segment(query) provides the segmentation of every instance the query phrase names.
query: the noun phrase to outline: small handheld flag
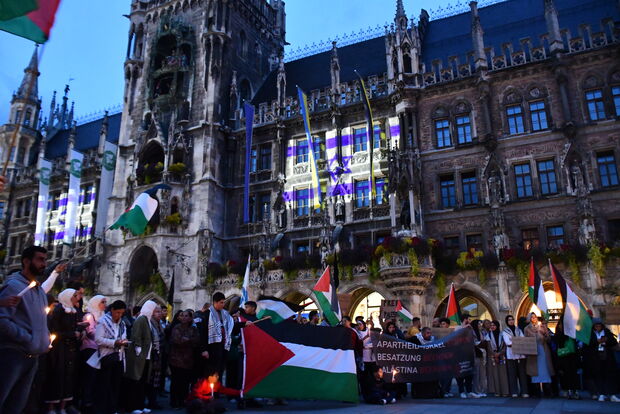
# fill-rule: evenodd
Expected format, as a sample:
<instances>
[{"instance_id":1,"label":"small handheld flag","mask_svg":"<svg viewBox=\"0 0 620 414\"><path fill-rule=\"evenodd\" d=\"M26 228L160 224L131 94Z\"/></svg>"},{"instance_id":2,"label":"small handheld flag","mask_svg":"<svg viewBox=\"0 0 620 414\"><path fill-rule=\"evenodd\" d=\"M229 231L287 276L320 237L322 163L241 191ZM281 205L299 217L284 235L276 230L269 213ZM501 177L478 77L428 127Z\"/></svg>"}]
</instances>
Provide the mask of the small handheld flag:
<instances>
[{"instance_id":1,"label":"small handheld flag","mask_svg":"<svg viewBox=\"0 0 620 414\"><path fill-rule=\"evenodd\" d=\"M462 324L462 319L460 307L457 299L455 293L454 284L451 284L446 313L446 318L447 318L453 321L458 325Z\"/></svg>"},{"instance_id":2,"label":"small handheld flag","mask_svg":"<svg viewBox=\"0 0 620 414\"><path fill-rule=\"evenodd\" d=\"M405 308L402 305L400 300L398 300L395 310L403 321L409 323L412 321L413 317L411 313Z\"/></svg>"},{"instance_id":3,"label":"small handheld flag","mask_svg":"<svg viewBox=\"0 0 620 414\"><path fill-rule=\"evenodd\" d=\"M335 283L335 279L331 277L330 266L327 266L319 279L313 289L318 305L324 317L331 326L336 326L340 322L341 314Z\"/></svg>"},{"instance_id":4,"label":"small handheld flag","mask_svg":"<svg viewBox=\"0 0 620 414\"><path fill-rule=\"evenodd\" d=\"M167 298L167 318L169 322L172 322L173 314L174 301L175 287L175 275L174 268L173 266L173 271Z\"/></svg>"},{"instance_id":5,"label":"small handheld flag","mask_svg":"<svg viewBox=\"0 0 620 414\"><path fill-rule=\"evenodd\" d=\"M530 266L529 279L529 283L528 290L529 296L532 301L540 310L543 315L548 315L548 308L545 297L544 292L544 288L542 282L535 265L533 257L531 259Z\"/></svg>"},{"instance_id":6,"label":"small handheld flag","mask_svg":"<svg viewBox=\"0 0 620 414\"><path fill-rule=\"evenodd\" d=\"M251 260L251 255L248 255L248 259L245 271L244 279L242 287L242 294L240 302L240 306L242 306L247 302L249 301L248 291L249 285L250 268Z\"/></svg>"},{"instance_id":7,"label":"small handheld flag","mask_svg":"<svg viewBox=\"0 0 620 414\"><path fill-rule=\"evenodd\" d=\"M266 317L271 317L271 322L275 324L296 316L296 310L299 308L292 304L274 297L266 296L260 296L257 302L257 318L262 319Z\"/></svg>"}]
</instances>

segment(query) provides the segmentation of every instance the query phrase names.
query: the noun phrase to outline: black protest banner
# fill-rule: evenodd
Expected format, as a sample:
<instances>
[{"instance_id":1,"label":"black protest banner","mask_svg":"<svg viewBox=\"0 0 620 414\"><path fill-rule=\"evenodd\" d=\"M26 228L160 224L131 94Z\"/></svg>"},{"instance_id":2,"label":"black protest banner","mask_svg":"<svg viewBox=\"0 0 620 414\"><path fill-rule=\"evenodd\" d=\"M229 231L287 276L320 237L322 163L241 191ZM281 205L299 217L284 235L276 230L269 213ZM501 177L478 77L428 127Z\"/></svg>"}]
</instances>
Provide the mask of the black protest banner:
<instances>
[{"instance_id":1,"label":"black protest banner","mask_svg":"<svg viewBox=\"0 0 620 414\"><path fill-rule=\"evenodd\" d=\"M398 383L409 382L425 382L456 377L461 377L473 374L474 356L474 341L471 328L463 328L442 339L423 345L419 345L382 334L376 334L372 336L374 351L378 366L383 368L386 381Z\"/></svg>"}]
</instances>

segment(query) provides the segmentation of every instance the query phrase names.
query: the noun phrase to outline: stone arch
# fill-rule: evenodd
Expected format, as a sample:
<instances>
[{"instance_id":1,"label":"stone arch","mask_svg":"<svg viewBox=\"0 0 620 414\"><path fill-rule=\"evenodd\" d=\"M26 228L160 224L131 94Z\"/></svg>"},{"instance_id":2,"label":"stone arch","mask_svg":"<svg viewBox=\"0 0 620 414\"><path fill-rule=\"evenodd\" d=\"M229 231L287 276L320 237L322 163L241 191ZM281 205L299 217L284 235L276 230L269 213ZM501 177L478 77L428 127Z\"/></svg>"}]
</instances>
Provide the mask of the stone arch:
<instances>
[{"instance_id":1,"label":"stone arch","mask_svg":"<svg viewBox=\"0 0 620 414\"><path fill-rule=\"evenodd\" d=\"M540 84L536 83L532 83L527 86L525 90L526 94L525 99L528 100L537 100L546 99L549 95L548 88Z\"/></svg>"},{"instance_id":2,"label":"stone arch","mask_svg":"<svg viewBox=\"0 0 620 414\"><path fill-rule=\"evenodd\" d=\"M141 307L146 301L151 300L155 302L159 305L162 306L166 304L166 300L162 297L153 292L150 292L140 298L139 299L136 303L135 306L139 306Z\"/></svg>"},{"instance_id":3,"label":"stone arch","mask_svg":"<svg viewBox=\"0 0 620 414\"><path fill-rule=\"evenodd\" d=\"M608 84L613 85L615 85L620 84L620 66L615 66L610 70L608 74L607 79Z\"/></svg>"},{"instance_id":4,"label":"stone arch","mask_svg":"<svg viewBox=\"0 0 620 414\"><path fill-rule=\"evenodd\" d=\"M467 298L471 298L480 302L486 309L489 312L491 320L495 319L500 320L500 314L499 310L496 306L496 300L490 293L483 289L479 285L466 281L457 288L455 286L457 300L460 302ZM441 317L445 316L446 307L449 295L447 295L438 303L433 317ZM479 319L484 314L478 310L478 314L472 315L472 319ZM461 308L462 313L467 311L461 307Z\"/></svg>"},{"instance_id":5,"label":"stone arch","mask_svg":"<svg viewBox=\"0 0 620 414\"><path fill-rule=\"evenodd\" d=\"M504 105L521 104L523 100L522 92L513 86L509 86L502 92L501 97L501 101Z\"/></svg>"},{"instance_id":6,"label":"stone arch","mask_svg":"<svg viewBox=\"0 0 620 414\"><path fill-rule=\"evenodd\" d=\"M130 303L140 300L144 303L147 299L142 299L151 295L157 296L156 292L145 290L152 286L150 282L152 276L159 272L159 261L155 250L150 246L146 244L142 244L135 249L131 254L128 263L128 299ZM162 303L166 303L162 299Z\"/></svg>"},{"instance_id":7,"label":"stone arch","mask_svg":"<svg viewBox=\"0 0 620 414\"><path fill-rule=\"evenodd\" d=\"M604 82L601 76L597 73L590 72L583 76L580 86L581 85L582 90L586 90L603 87L604 86Z\"/></svg>"},{"instance_id":8,"label":"stone arch","mask_svg":"<svg viewBox=\"0 0 620 414\"><path fill-rule=\"evenodd\" d=\"M165 156L163 147L158 141L157 139L151 139L140 152L138 168L136 172L137 173L139 185L155 183L160 181L164 165Z\"/></svg>"},{"instance_id":9,"label":"stone arch","mask_svg":"<svg viewBox=\"0 0 620 414\"><path fill-rule=\"evenodd\" d=\"M447 118L451 117L450 116L450 111L448 105L442 104L444 103L439 103L433 107L430 113L432 119Z\"/></svg>"},{"instance_id":10,"label":"stone arch","mask_svg":"<svg viewBox=\"0 0 620 414\"><path fill-rule=\"evenodd\" d=\"M350 296L350 298L347 309L343 309L349 316L353 317L358 316L355 313L366 298L375 293L379 295L384 299L389 299L394 296L388 290L381 287L372 285L373 286L359 284L359 285L350 286L345 290ZM367 308L363 316L370 316L370 314L377 316L379 315L375 313L380 309L376 308L371 309Z\"/></svg>"}]
</instances>

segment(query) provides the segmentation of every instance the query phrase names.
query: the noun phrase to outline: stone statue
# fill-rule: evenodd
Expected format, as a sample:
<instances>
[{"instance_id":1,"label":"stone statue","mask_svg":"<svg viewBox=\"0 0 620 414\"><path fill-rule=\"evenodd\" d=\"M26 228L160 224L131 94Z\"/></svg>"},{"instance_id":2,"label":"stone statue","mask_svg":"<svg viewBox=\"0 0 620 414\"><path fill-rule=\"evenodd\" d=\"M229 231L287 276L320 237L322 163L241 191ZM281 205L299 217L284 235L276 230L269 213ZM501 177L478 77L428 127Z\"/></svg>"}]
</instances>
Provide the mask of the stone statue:
<instances>
[{"instance_id":1,"label":"stone statue","mask_svg":"<svg viewBox=\"0 0 620 414\"><path fill-rule=\"evenodd\" d=\"M342 195L338 195L337 197L336 195L335 211L335 215L337 223L338 222L344 222L345 220L345 206L344 199Z\"/></svg>"},{"instance_id":2,"label":"stone statue","mask_svg":"<svg viewBox=\"0 0 620 414\"><path fill-rule=\"evenodd\" d=\"M207 269L211 255L214 234L211 230L207 229L203 229L198 232L198 258L199 272L201 277L205 278L207 274Z\"/></svg>"},{"instance_id":3,"label":"stone statue","mask_svg":"<svg viewBox=\"0 0 620 414\"><path fill-rule=\"evenodd\" d=\"M595 239L595 227L591 218L586 217L581 220L579 230L579 241L581 245L586 245Z\"/></svg>"},{"instance_id":4,"label":"stone statue","mask_svg":"<svg viewBox=\"0 0 620 414\"><path fill-rule=\"evenodd\" d=\"M286 203L284 197L284 191L286 180L283 174L279 173L277 179L278 191L273 205L273 209L275 213L276 219L276 227L280 230L286 228L287 223L286 214Z\"/></svg>"},{"instance_id":5,"label":"stone statue","mask_svg":"<svg viewBox=\"0 0 620 414\"><path fill-rule=\"evenodd\" d=\"M503 201L503 195L501 179L498 174L492 174L488 179L489 203L492 206L499 206Z\"/></svg>"},{"instance_id":6,"label":"stone statue","mask_svg":"<svg viewBox=\"0 0 620 414\"><path fill-rule=\"evenodd\" d=\"M161 193L160 208L160 212L161 216L165 217L169 215L170 213L170 190L162 190Z\"/></svg>"},{"instance_id":7,"label":"stone statue","mask_svg":"<svg viewBox=\"0 0 620 414\"><path fill-rule=\"evenodd\" d=\"M130 208L134 201L134 190L136 179L135 175L132 173L127 179L127 185L125 203L126 201L126 209Z\"/></svg>"},{"instance_id":8,"label":"stone statue","mask_svg":"<svg viewBox=\"0 0 620 414\"><path fill-rule=\"evenodd\" d=\"M573 185L573 190L575 194L579 196L585 196L588 192L585 182L583 174L581 169L575 162L571 167L571 177Z\"/></svg>"},{"instance_id":9,"label":"stone statue","mask_svg":"<svg viewBox=\"0 0 620 414\"><path fill-rule=\"evenodd\" d=\"M411 229L411 219L410 204L408 199L406 199L402 201L402 203L400 217L401 225L403 229Z\"/></svg>"},{"instance_id":10,"label":"stone statue","mask_svg":"<svg viewBox=\"0 0 620 414\"><path fill-rule=\"evenodd\" d=\"M508 238L506 234L499 228L496 228L495 232L493 236L493 241L492 239L494 249L497 257L501 260L501 250L509 247Z\"/></svg>"}]
</instances>

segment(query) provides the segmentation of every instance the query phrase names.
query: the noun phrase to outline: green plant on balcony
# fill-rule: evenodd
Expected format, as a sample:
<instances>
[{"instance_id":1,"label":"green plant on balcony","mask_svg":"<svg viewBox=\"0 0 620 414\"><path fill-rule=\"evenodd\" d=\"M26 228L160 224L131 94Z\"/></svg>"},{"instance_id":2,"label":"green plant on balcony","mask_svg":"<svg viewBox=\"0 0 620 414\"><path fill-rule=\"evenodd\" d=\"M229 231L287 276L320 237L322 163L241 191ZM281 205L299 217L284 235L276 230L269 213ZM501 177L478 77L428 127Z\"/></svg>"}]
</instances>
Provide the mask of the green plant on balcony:
<instances>
[{"instance_id":1,"label":"green plant on balcony","mask_svg":"<svg viewBox=\"0 0 620 414\"><path fill-rule=\"evenodd\" d=\"M434 281L435 285L437 289L437 297L440 301L444 298L447 282L446 284L446 279L445 275L441 272L437 270L436 271Z\"/></svg>"},{"instance_id":2,"label":"green plant on balcony","mask_svg":"<svg viewBox=\"0 0 620 414\"><path fill-rule=\"evenodd\" d=\"M415 248L410 248L407 254L411 267L411 273L413 276L417 276L419 272L419 266L420 268L418 257Z\"/></svg>"},{"instance_id":3,"label":"green plant on balcony","mask_svg":"<svg viewBox=\"0 0 620 414\"><path fill-rule=\"evenodd\" d=\"M374 257L370 262L368 266L368 273L369 281L372 283L379 279L380 275L380 268L378 260Z\"/></svg>"},{"instance_id":4,"label":"green plant on balcony","mask_svg":"<svg viewBox=\"0 0 620 414\"><path fill-rule=\"evenodd\" d=\"M179 212L176 212L167 216L166 216L164 220L166 224L173 226L178 226L182 223L182 218Z\"/></svg>"},{"instance_id":5,"label":"green plant on balcony","mask_svg":"<svg viewBox=\"0 0 620 414\"><path fill-rule=\"evenodd\" d=\"M214 262L210 262L207 266L206 279L205 281L207 285L212 285L215 283L216 279L226 275L227 271L223 266L218 263Z\"/></svg>"},{"instance_id":6,"label":"green plant on balcony","mask_svg":"<svg viewBox=\"0 0 620 414\"><path fill-rule=\"evenodd\" d=\"M611 253L611 249L603 247L599 243L592 242L589 246L587 256L590 261L595 272L601 277L605 276L605 253L607 250L607 254Z\"/></svg>"},{"instance_id":7,"label":"green plant on balcony","mask_svg":"<svg viewBox=\"0 0 620 414\"><path fill-rule=\"evenodd\" d=\"M168 168L168 172L175 175L182 175L187 170L187 166L182 162L172 163Z\"/></svg>"},{"instance_id":8,"label":"green plant on balcony","mask_svg":"<svg viewBox=\"0 0 620 414\"><path fill-rule=\"evenodd\" d=\"M167 288L159 272L154 272L149 278L147 284L141 284L136 287L136 290L139 296L143 296L149 292L152 292L156 294L161 297L166 296Z\"/></svg>"}]
</instances>

